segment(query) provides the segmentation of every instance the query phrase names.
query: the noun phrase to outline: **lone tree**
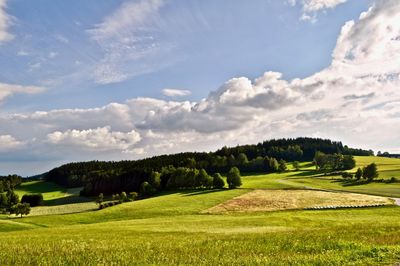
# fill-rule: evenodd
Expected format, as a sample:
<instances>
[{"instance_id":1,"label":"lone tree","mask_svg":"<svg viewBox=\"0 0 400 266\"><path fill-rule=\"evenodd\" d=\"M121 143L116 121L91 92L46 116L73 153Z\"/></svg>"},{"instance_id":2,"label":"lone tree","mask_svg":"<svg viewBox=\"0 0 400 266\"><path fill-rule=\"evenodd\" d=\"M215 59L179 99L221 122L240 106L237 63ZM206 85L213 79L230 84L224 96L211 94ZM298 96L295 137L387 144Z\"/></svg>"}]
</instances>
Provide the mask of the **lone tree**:
<instances>
[{"instance_id":1,"label":"lone tree","mask_svg":"<svg viewBox=\"0 0 400 266\"><path fill-rule=\"evenodd\" d=\"M378 177L379 176L377 168L377 165L374 163L372 163L363 168L363 178L367 179L368 181L372 181L373 179Z\"/></svg>"},{"instance_id":2,"label":"lone tree","mask_svg":"<svg viewBox=\"0 0 400 266\"><path fill-rule=\"evenodd\" d=\"M22 218L22 215L27 215L29 214L31 209L29 203L19 203L12 206L11 211L13 214L14 212L16 216L21 215Z\"/></svg>"},{"instance_id":3,"label":"lone tree","mask_svg":"<svg viewBox=\"0 0 400 266\"><path fill-rule=\"evenodd\" d=\"M358 168L355 174L355 176L356 180L360 180L363 175L363 172L361 168Z\"/></svg>"},{"instance_id":4,"label":"lone tree","mask_svg":"<svg viewBox=\"0 0 400 266\"><path fill-rule=\"evenodd\" d=\"M236 167L232 167L227 176L227 182L230 189L233 189L241 186L242 184L240 173L239 169Z\"/></svg>"},{"instance_id":5,"label":"lone tree","mask_svg":"<svg viewBox=\"0 0 400 266\"><path fill-rule=\"evenodd\" d=\"M225 182L222 177L219 173L215 173L217 174L214 174L213 179L213 186L214 188L219 189L223 188L225 186Z\"/></svg>"}]
</instances>

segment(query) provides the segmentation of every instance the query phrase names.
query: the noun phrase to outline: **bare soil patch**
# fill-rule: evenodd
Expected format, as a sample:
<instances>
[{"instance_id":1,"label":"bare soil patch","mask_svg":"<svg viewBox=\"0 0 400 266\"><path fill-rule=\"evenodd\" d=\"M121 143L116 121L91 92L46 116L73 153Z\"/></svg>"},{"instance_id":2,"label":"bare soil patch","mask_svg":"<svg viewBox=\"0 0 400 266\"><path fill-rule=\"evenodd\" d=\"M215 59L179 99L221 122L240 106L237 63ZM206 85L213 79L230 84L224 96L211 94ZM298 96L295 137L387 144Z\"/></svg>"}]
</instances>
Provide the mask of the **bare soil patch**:
<instances>
[{"instance_id":1,"label":"bare soil patch","mask_svg":"<svg viewBox=\"0 0 400 266\"><path fill-rule=\"evenodd\" d=\"M342 192L330 192L310 190L255 190L227 201L204 211L204 213L210 213L214 214L218 213L235 212L251 212L274 211L281 210L300 209L320 207L363 207L381 205L390 205L394 203L391 199L384 197L359 194Z\"/></svg>"}]
</instances>

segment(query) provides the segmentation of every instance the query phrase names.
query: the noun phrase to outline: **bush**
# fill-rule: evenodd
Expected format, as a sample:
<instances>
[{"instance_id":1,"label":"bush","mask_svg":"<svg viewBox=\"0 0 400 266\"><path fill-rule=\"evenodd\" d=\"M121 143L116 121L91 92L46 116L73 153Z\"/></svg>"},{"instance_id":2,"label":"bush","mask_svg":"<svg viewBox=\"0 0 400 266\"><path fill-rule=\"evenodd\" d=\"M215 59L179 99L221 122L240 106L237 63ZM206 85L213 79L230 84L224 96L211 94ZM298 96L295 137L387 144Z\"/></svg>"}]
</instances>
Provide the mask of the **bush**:
<instances>
[{"instance_id":1,"label":"bush","mask_svg":"<svg viewBox=\"0 0 400 266\"><path fill-rule=\"evenodd\" d=\"M239 169L236 167L232 167L227 176L227 182L230 189L233 189L241 186L242 184L240 173Z\"/></svg>"},{"instance_id":2,"label":"bush","mask_svg":"<svg viewBox=\"0 0 400 266\"><path fill-rule=\"evenodd\" d=\"M353 175L352 174L347 172L343 172L342 175L343 178L351 178L349 179L353 178Z\"/></svg>"},{"instance_id":3,"label":"bush","mask_svg":"<svg viewBox=\"0 0 400 266\"><path fill-rule=\"evenodd\" d=\"M130 192L129 195L131 200L133 201L138 199L138 193L136 192Z\"/></svg>"},{"instance_id":4,"label":"bush","mask_svg":"<svg viewBox=\"0 0 400 266\"><path fill-rule=\"evenodd\" d=\"M97 204L101 205L102 201L103 203L104 197L103 193L100 193L97 198L96 201Z\"/></svg>"},{"instance_id":5,"label":"bush","mask_svg":"<svg viewBox=\"0 0 400 266\"><path fill-rule=\"evenodd\" d=\"M279 166L278 168L279 172L285 172L287 168L286 163L285 161L281 159L279 162Z\"/></svg>"},{"instance_id":6,"label":"bush","mask_svg":"<svg viewBox=\"0 0 400 266\"><path fill-rule=\"evenodd\" d=\"M358 180L363 176L363 172L361 168L358 168L355 174L355 178Z\"/></svg>"},{"instance_id":7,"label":"bush","mask_svg":"<svg viewBox=\"0 0 400 266\"><path fill-rule=\"evenodd\" d=\"M27 194L23 195L22 200L21 198L21 203L27 203L32 207L38 206L42 206L43 204L43 195L39 193L37 194Z\"/></svg>"},{"instance_id":8,"label":"bush","mask_svg":"<svg viewBox=\"0 0 400 266\"><path fill-rule=\"evenodd\" d=\"M395 177L391 177L389 181L389 183L394 183L398 182L397 178Z\"/></svg>"},{"instance_id":9,"label":"bush","mask_svg":"<svg viewBox=\"0 0 400 266\"><path fill-rule=\"evenodd\" d=\"M129 201L127 194L125 192L121 192L119 200L120 203L127 202Z\"/></svg>"},{"instance_id":10,"label":"bush","mask_svg":"<svg viewBox=\"0 0 400 266\"><path fill-rule=\"evenodd\" d=\"M300 168L300 163L298 161L294 161L292 165L293 165L293 167L297 172Z\"/></svg>"},{"instance_id":11,"label":"bush","mask_svg":"<svg viewBox=\"0 0 400 266\"><path fill-rule=\"evenodd\" d=\"M219 173L215 173L217 174L214 174L213 179L213 187L219 189L223 188L225 186L225 182L222 177Z\"/></svg>"},{"instance_id":12,"label":"bush","mask_svg":"<svg viewBox=\"0 0 400 266\"><path fill-rule=\"evenodd\" d=\"M154 188L147 182L143 182L140 187L140 194L143 196L150 196L154 194L156 192Z\"/></svg>"}]
</instances>

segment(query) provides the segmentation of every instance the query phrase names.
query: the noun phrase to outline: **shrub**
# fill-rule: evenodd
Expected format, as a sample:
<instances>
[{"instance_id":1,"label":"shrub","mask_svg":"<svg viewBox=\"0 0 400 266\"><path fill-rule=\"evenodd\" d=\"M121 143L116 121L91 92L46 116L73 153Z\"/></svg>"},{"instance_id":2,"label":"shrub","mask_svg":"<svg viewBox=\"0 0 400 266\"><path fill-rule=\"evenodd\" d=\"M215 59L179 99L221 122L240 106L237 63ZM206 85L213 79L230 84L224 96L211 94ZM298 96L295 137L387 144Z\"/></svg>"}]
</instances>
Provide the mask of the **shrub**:
<instances>
[{"instance_id":1,"label":"shrub","mask_svg":"<svg viewBox=\"0 0 400 266\"><path fill-rule=\"evenodd\" d=\"M100 193L97 198L96 201L97 204L101 205L102 201L103 203L104 198L103 193Z\"/></svg>"},{"instance_id":2,"label":"shrub","mask_svg":"<svg viewBox=\"0 0 400 266\"><path fill-rule=\"evenodd\" d=\"M32 207L39 206L43 205L43 195L39 193L37 194L26 194L22 196L21 203L30 203L28 204Z\"/></svg>"},{"instance_id":3,"label":"shrub","mask_svg":"<svg viewBox=\"0 0 400 266\"><path fill-rule=\"evenodd\" d=\"M219 189L223 188L225 186L225 182L222 177L219 173L215 173L217 174L214 174L213 179L213 187Z\"/></svg>"},{"instance_id":4,"label":"shrub","mask_svg":"<svg viewBox=\"0 0 400 266\"><path fill-rule=\"evenodd\" d=\"M390 183L394 183L398 182L397 178L395 177L391 177L389 181Z\"/></svg>"},{"instance_id":5,"label":"shrub","mask_svg":"<svg viewBox=\"0 0 400 266\"><path fill-rule=\"evenodd\" d=\"M227 182L230 189L233 189L241 186L242 184L240 173L239 169L236 167L232 167L227 176Z\"/></svg>"},{"instance_id":6,"label":"shrub","mask_svg":"<svg viewBox=\"0 0 400 266\"><path fill-rule=\"evenodd\" d=\"M155 193L155 189L147 182L143 182L140 187L140 194L144 196L150 196L154 194Z\"/></svg>"},{"instance_id":7,"label":"shrub","mask_svg":"<svg viewBox=\"0 0 400 266\"><path fill-rule=\"evenodd\" d=\"M129 201L127 194L125 192L121 192L119 200L120 204L121 203Z\"/></svg>"},{"instance_id":8,"label":"shrub","mask_svg":"<svg viewBox=\"0 0 400 266\"><path fill-rule=\"evenodd\" d=\"M137 199L138 199L138 193L136 192L130 192L129 195L131 200L133 201Z\"/></svg>"},{"instance_id":9,"label":"shrub","mask_svg":"<svg viewBox=\"0 0 400 266\"><path fill-rule=\"evenodd\" d=\"M300 168L300 163L298 161L294 161L293 163L293 167L297 172Z\"/></svg>"},{"instance_id":10,"label":"shrub","mask_svg":"<svg viewBox=\"0 0 400 266\"><path fill-rule=\"evenodd\" d=\"M342 175L343 178L351 178L349 179L353 178L353 175L352 174L347 172L343 172Z\"/></svg>"},{"instance_id":11,"label":"shrub","mask_svg":"<svg viewBox=\"0 0 400 266\"><path fill-rule=\"evenodd\" d=\"M358 180L363 176L363 172L361 168L358 168L355 174L355 178Z\"/></svg>"},{"instance_id":12,"label":"shrub","mask_svg":"<svg viewBox=\"0 0 400 266\"><path fill-rule=\"evenodd\" d=\"M279 159L279 166L278 168L279 172L285 172L287 168L286 163L285 161L281 159L280 161Z\"/></svg>"}]
</instances>

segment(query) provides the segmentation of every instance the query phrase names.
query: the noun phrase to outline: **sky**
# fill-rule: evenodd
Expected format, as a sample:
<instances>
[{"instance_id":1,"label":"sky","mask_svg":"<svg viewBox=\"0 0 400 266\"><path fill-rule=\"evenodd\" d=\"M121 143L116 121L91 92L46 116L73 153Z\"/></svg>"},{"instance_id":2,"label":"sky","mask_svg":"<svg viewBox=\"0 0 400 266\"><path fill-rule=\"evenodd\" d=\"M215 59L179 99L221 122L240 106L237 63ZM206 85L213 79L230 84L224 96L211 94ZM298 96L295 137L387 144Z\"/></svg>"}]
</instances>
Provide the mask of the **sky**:
<instances>
[{"instance_id":1,"label":"sky","mask_svg":"<svg viewBox=\"0 0 400 266\"><path fill-rule=\"evenodd\" d=\"M334 139L353 147L400 153L400 1L396 0L236 0L229 1L217 0L90 0L74 1L52 0L0 0L0 174L35 175L72 161L137 159L162 154L189 151L212 151L226 145L250 144L273 138L308 136Z\"/></svg>"}]
</instances>

